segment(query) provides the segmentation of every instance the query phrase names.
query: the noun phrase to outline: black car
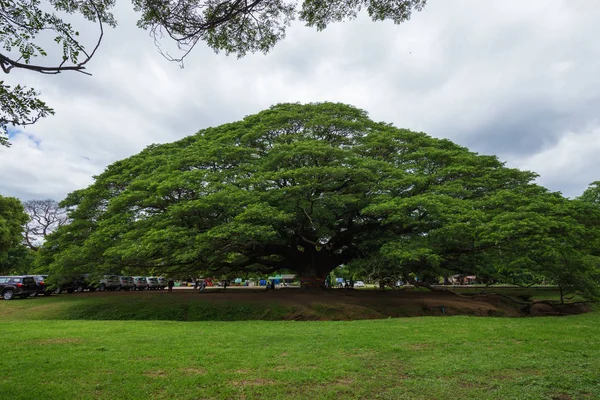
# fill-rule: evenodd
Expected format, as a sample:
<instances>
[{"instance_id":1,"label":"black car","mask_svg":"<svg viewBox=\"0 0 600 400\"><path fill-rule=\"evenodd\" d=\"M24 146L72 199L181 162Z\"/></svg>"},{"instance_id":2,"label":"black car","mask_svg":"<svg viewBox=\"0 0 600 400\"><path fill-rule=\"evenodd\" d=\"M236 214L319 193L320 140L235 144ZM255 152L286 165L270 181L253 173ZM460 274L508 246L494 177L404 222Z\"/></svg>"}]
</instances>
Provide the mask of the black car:
<instances>
[{"instance_id":1,"label":"black car","mask_svg":"<svg viewBox=\"0 0 600 400\"><path fill-rule=\"evenodd\" d=\"M34 278L30 276L0 276L0 294L4 300L10 300L17 296L24 298L29 296L37 292L37 286Z\"/></svg>"},{"instance_id":2,"label":"black car","mask_svg":"<svg viewBox=\"0 0 600 400\"><path fill-rule=\"evenodd\" d=\"M32 276L36 282L37 288L36 293L32 294L32 296L36 296L39 294L50 295L53 291L47 288L45 281L46 280L48 276L46 275L34 275L36 276Z\"/></svg>"},{"instance_id":3,"label":"black car","mask_svg":"<svg viewBox=\"0 0 600 400\"><path fill-rule=\"evenodd\" d=\"M66 293L82 292L85 290L94 291L94 287L90 285L86 278L82 276L80 277L76 277L69 280L63 281L57 285L54 291L57 294L68 292Z\"/></svg>"}]
</instances>

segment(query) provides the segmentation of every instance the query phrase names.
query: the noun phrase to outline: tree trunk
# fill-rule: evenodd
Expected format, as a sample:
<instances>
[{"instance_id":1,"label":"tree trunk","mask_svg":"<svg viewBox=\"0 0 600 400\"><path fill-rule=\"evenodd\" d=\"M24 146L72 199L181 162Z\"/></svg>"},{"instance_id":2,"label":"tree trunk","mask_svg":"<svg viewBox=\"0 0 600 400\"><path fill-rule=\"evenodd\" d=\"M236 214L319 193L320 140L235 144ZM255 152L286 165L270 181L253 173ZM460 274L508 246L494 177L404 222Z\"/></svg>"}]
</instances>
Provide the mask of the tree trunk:
<instances>
[{"instance_id":1,"label":"tree trunk","mask_svg":"<svg viewBox=\"0 0 600 400\"><path fill-rule=\"evenodd\" d=\"M300 278L301 288L315 288L324 289L326 277L336 266L331 255L324 251L319 251L314 248L307 247L303 252L299 252L298 257L298 262L295 269Z\"/></svg>"},{"instance_id":2,"label":"tree trunk","mask_svg":"<svg viewBox=\"0 0 600 400\"><path fill-rule=\"evenodd\" d=\"M334 267L329 266L322 264L312 265L314 264L305 264L302 269L298 270L302 289L303 288L314 288L325 289L325 281L328 274L332 271Z\"/></svg>"},{"instance_id":3,"label":"tree trunk","mask_svg":"<svg viewBox=\"0 0 600 400\"><path fill-rule=\"evenodd\" d=\"M308 289L312 288L319 289L325 289L325 284L326 276L322 277L312 277L300 276L300 283L302 288Z\"/></svg>"}]
</instances>

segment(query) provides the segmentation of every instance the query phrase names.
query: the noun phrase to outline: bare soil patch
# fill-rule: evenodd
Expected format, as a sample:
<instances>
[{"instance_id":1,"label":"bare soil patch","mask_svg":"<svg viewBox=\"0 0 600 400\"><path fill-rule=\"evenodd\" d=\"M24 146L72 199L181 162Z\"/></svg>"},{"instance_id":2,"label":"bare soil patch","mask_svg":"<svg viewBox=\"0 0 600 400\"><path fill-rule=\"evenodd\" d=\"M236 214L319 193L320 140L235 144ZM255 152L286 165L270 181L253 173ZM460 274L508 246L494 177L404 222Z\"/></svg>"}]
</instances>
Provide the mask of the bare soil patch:
<instances>
[{"instance_id":1,"label":"bare soil patch","mask_svg":"<svg viewBox=\"0 0 600 400\"><path fill-rule=\"evenodd\" d=\"M308 320L336 320L375 319L393 317L460 315L493 316L523 316L522 312L497 295L474 299L459 297L451 293L440 292L375 290L349 290L307 291L296 289L284 289L262 294L260 301L272 301L297 310L289 315L287 319ZM253 297L261 293L236 293L232 291L228 293L217 293L213 295L216 301L237 301L244 297L244 301L256 301Z\"/></svg>"}]
</instances>

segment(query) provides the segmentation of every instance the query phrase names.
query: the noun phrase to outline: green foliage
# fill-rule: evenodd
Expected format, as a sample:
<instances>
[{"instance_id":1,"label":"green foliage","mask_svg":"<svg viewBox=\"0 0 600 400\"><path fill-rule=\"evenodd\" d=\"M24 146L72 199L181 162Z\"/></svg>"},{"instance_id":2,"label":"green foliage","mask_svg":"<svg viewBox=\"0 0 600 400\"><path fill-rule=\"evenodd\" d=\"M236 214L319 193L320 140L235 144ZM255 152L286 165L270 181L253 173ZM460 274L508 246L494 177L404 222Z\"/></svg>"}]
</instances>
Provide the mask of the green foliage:
<instances>
[{"instance_id":1,"label":"green foliage","mask_svg":"<svg viewBox=\"0 0 600 400\"><path fill-rule=\"evenodd\" d=\"M62 60L77 64L80 56L85 51L78 41L79 32L74 29L71 24L64 21L57 15L47 11L48 5L42 5L40 0L0 0L0 44L3 50L0 60L4 69L21 68L20 64L14 64L10 58L11 52L16 52L25 65L30 65L33 59L40 56L44 57L49 56L47 52L35 42L41 33L48 31L54 36L53 41L61 46ZM71 14L80 14L90 21L102 21L114 26L115 22L113 16L107 11L114 6L114 0L87 1L63 0L51 0L48 4L56 11Z\"/></svg>"},{"instance_id":2,"label":"green foliage","mask_svg":"<svg viewBox=\"0 0 600 400\"><path fill-rule=\"evenodd\" d=\"M55 112L38 98L39 93L32 89L28 89L17 84L13 89L0 80L0 146L9 146L7 125L18 126L23 126L33 124L39 119Z\"/></svg>"},{"instance_id":3,"label":"green foliage","mask_svg":"<svg viewBox=\"0 0 600 400\"><path fill-rule=\"evenodd\" d=\"M425 4L426 0L341 0L333 1L295 0L256 0L251 2L235 1L195 1L191 0L158 2L151 0L133 0L134 8L142 14L137 26L145 29L149 29L156 39L161 39L165 34L177 42L183 53L182 57L173 59L181 62L199 41L205 42L208 46L217 52L222 51L242 57L249 52L261 52L266 53L272 49L276 43L285 38L286 29L297 16L309 26L322 30L330 23L354 19L362 9L366 9L373 21L391 20L398 24L410 19L413 10L421 10Z\"/></svg>"},{"instance_id":4,"label":"green foliage","mask_svg":"<svg viewBox=\"0 0 600 400\"><path fill-rule=\"evenodd\" d=\"M600 206L600 181L594 181L589 186L578 199L588 203L593 203Z\"/></svg>"},{"instance_id":5,"label":"green foliage","mask_svg":"<svg viewBox=\"0 0 600 400\"><path fill-rule=\"evenodd\" d=\"M17 246L21 243L22 239L23 226L28 221L28 217L24 210L23 206L18 199L11 197L4 197L0 195L0 252L6 251Z\"/></svg>"},{"instance_id":6,"label":"green foliage","mask_svg":"<svg viewBox=\"0 0 600 400\"><path fill-rule=\"evenodd\" d=\"M554 193L547 193L539 189L520 192L501 193L493 200L500 206L497 213L480 231L480 245L492 248L493 259L503 264L498 269L505 276L511 277L513 283L518 283L524 276L531 275L528 283L539 282L540 278L560 286L565 295L579 294L587 298L599 297L598 286L600 279L599 260L596 248L598 247L600 214L598 209L576 200L568 200Z\"/></svg>"},{"instance_id":7,"label":"green foliage","mask_svg":"<svg viewBox=\"0 0 600 400\"><path fill-rule=\"evenodd\" d=\"M31 261L31 255L28 250L22 244L23 237L22 235L24 226L29 219L28 215L25 213L24 208L20 201L16 198L0 196L0 273L20 272L27 268L27 264Z\"/></svg>"},{"instance_id":8,"label":"green foliage","mask_svg":"<svg viewBox=\"0 0 600 400\"><path fill-rule=\"evenodd\" d=\"M410 19L413 9L419 11L425 6L426 0L403 0L399 1L379 0L338 0L334 1L304 0L300 14L300 19L306 21L307 26L315 26L319 30L324 30L328 24L356 18L361 9L366 9L373 21L378 21L391 20L397 24L401 23Z\"/></svg>"},{"instance_id":9,"label":"green foliage","mask_svg":"<svg viewBox=\"0 0 600 400\"><path fill-rule=\"evenodd\" d=\"M30 249L23 245L18 245L11 248L4 252L0 252L0 273L5 274L30 274L32 271L32 266L35 260L35 253Z\"/></svg>"},{"instance_id":10,"label":"green foliage","mask_svg":"<svg viewBox=\"0 0 600 400\"><path fill-rule=\"evenodd\" d=\"M269 272L286 269L307 277L323 278L338 265L347 264L357 276L393 279L419 277L421 282L432 283L452 274L477 275L489 284L499 281L523 284L548 282L560 285L566 294L597 297L597 255L599 210L580 201L568 200L532 183L535 174L506 167L494 157L477 155L451 142L369 120L364 111L342 104L325 103L304 105L281 104L241 121L207 129L172 144L150 146L139 154L109 166L90 187L71 193L62 205L69 208L73 222L50 235L39 262L61 273L124 270L135 272L151 268L174 274L201 271L210 274Z\"/></svg>"}]
</instances>

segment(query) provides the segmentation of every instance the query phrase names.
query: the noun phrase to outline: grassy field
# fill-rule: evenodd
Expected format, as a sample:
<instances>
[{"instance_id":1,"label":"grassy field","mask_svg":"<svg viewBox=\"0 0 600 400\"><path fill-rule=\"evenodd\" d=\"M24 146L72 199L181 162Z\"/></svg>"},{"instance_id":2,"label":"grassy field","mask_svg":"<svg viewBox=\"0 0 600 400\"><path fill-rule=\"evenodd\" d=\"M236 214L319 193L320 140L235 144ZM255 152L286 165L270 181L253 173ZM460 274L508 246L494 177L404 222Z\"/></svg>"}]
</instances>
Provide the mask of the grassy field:
<instances>
[{"instance_id":1,"label":"grassy field","mask_svg":"<svg viewBox=\"0 0 600 400\"><path fill-rule=\"evenodd\" d=\"M112 399L248 399L257 398L280 399L373 399L600 399L600 311L565 317L514 318L452 317L425 317L354 321L277 321L193 322L113 320L95 321L81 320L69 297L0 302L1 334L0 397L9 399L67 398ZM157 296L161 301L147 301L148 309L168 315L167 296ZM91 297L80 299L86 303L98 301ZM254 306L247 309L248 313L259 312ZM72 304L68 309L55 304ZM233 319L240 310L234 307Z\"/></svg>"}]
</instances>

